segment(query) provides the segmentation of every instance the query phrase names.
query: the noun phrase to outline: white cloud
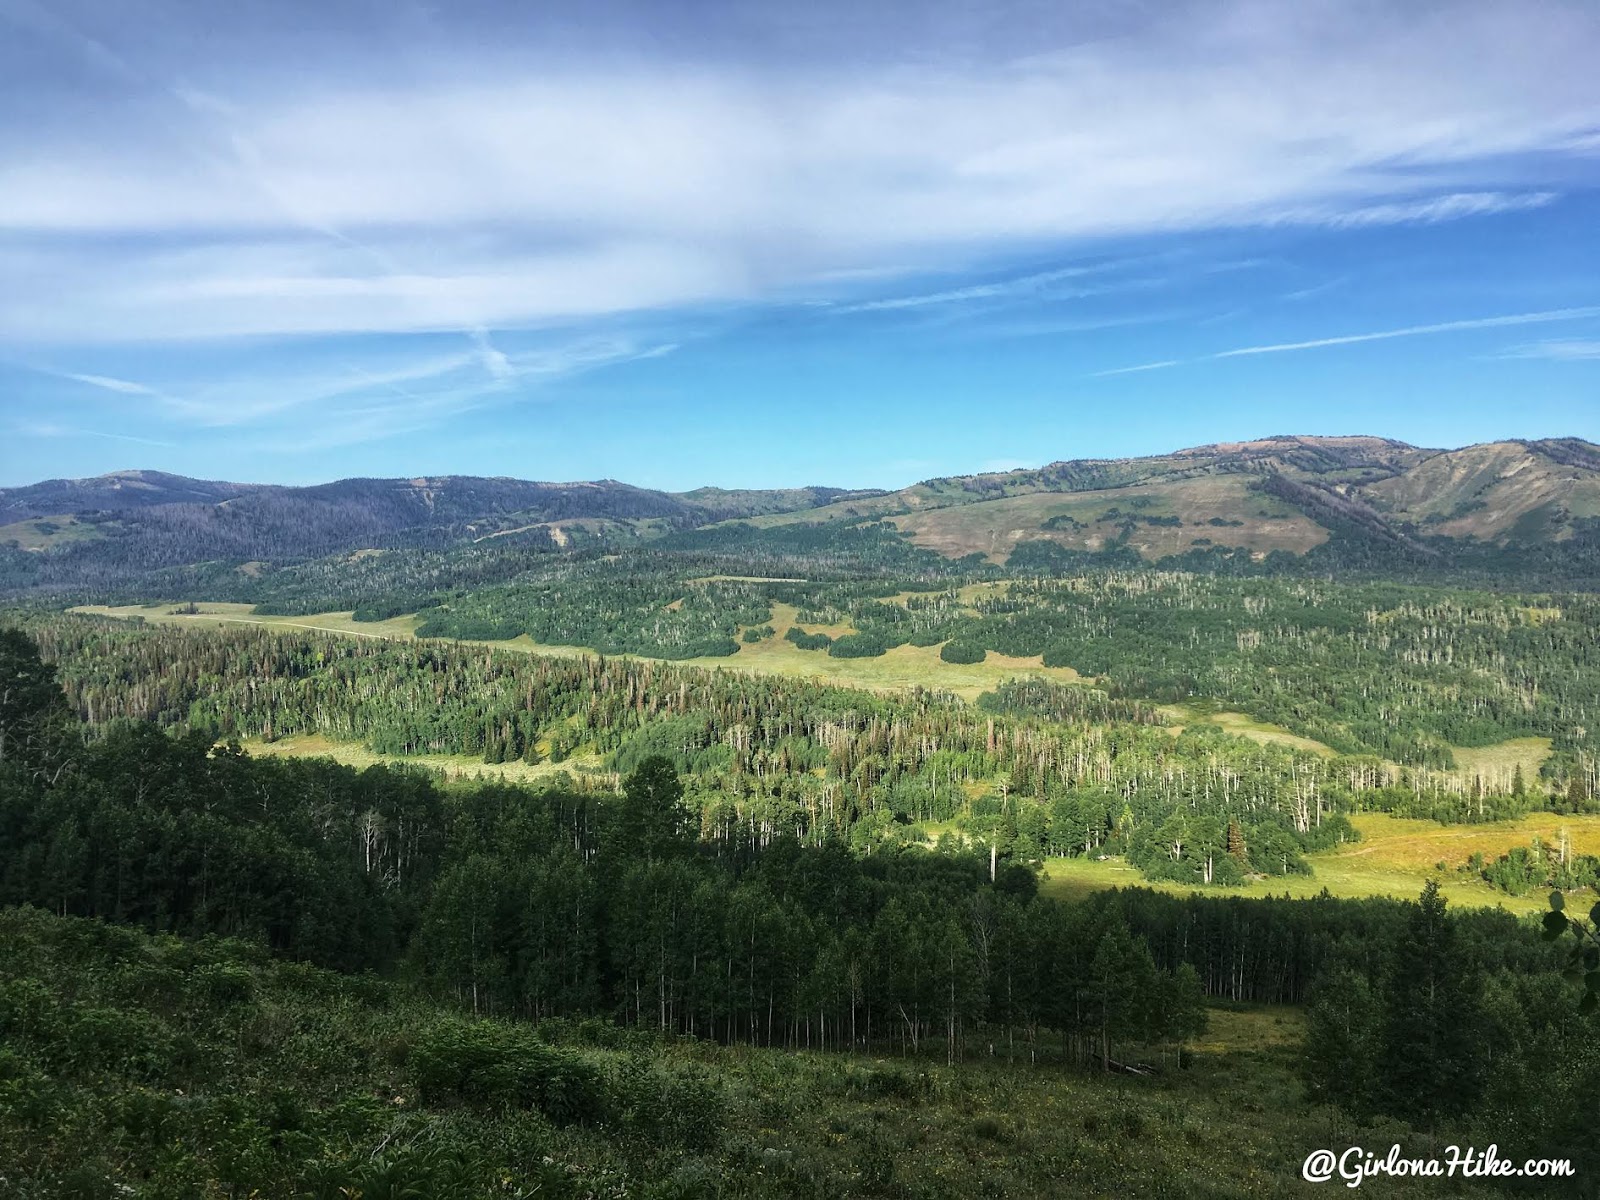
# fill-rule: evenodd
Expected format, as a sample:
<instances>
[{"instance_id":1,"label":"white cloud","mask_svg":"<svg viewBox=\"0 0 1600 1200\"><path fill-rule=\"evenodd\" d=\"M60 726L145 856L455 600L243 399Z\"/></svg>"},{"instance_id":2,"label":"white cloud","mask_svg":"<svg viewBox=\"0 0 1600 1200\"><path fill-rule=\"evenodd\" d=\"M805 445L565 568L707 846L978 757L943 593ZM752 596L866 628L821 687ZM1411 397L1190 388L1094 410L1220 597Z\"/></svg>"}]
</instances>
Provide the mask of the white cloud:
<instances>
[{"instance_id":1,"label":"white cloud","mask_svg":"<svg viewBox=\"0 0 1600 1200\"><path fill-rule=\"evenodd\" d=\"M1531 151L1586 152L1600 116L1591 49L1600 42L1600 12L1579 2L1516 6L1474 0L1423 6L1276 5L1242 1L1163 8L1124 36L1071 38L1022 60L879 54L867 71L816 60L553 64L533 50L460 61L443 53L404 87L375 81L375 74L274 58L218 64L204 86L168 79L86 32L61 36L152 91L152 104L107 105L95 120L0 121L0 275L0 338L65 342L504 327L769 296L819 279L864 278L911 263L932 270L1069 239L1300 220L1340 226L1444 220L1548 203L1552 192L1472 190L1477 162ZM885 308L948 304L993 294L982 285L865 302Z\"/></svg>"},{"instance_id":2,"label":"white cloud","mask_svg":"<svg viewBox=\"0 0 1600 1200\"><path fill-rule=\"evenodd\" d=\"M1548 340L1516 347L1506 352L1505 357L1544 359L1558 361L1577 361L1600 360L1600 340L1565 339L1561 340Z\"/></svg>"},{"instance_id":3,"label":"white cloud","mask_svg":"<svg viewBox=\"0 0 1600 1200\"><path fill-rule=\"evenodd\" d=\"M1328 337L1305 341L1244 347L1215 353L1206 357L1217 359L1297 351L1432 334L1600 317L1600 306L1594 306L1461 320L1350 335Z\"/></svg>"},{"instance_id":4,"label":"white cloud","mask_svg":"<svg viewBox=\"0 0 1600 1200\"><path fill-rule=\"evenodd\" d=\"M1036 273L1018 278L933 292L880 299L839 306L837 311L849 313L916 308L1027 294L1047 293L1057 299L1065 295L1082 296L1093 294L1094 289L1077 289L1065 290L1052 286L1064 280L1092 274L1098 269L1091 267L1076 267Z\"/></svg>"},{"instance_id":5,"label":"white cloud","mask_svg":"<svg viewBox=\"0 0 1600 1200\"><path fill-rule=\"evenodd\" d=\"M94 387L126 395L155 397L160 395L155 390L138 383L118 378L91 374L69 374L65 378Z\"/></svg>"},{"instance_id":6,"label":"white cloud","mask_svg":"<svg viewBox=\"0 0 1600 1200\"><path fill-rule=\"evenodd\" d=\"M1492 215L1542 208L1559 198L1558 193L1547 191L1521 193L1485 192L1454 193L1426 198L1343 209L1316 209L1286 212L1278 215L1275 220L1284 223L1322 224L1337 228L1356 228L1380 225L1407 224L1432 224L1469 217Z\"/></svg>"},{"instance_id":7,"label":"white cloud","mask_svg":"<svg viewBox=\"0 0 1600 1200\"><path fill-rule=\"evenodd\" d=\"M1459 320L1348 335L1342 335L1292 342L1267 344L1236 348L1203 355L1196 358L1164 360L1094 372L1091 378L1112 376L1168 368L1192 363L1335 347L1418 336L1535 324L1600 318L1600 305L1567 309L1539 311ZM1585 348L1600 347L1600 343L1584 342L1542 342L1543 353L1529 353L1522 356L1586 358ZM1577 347L1564 355L1551 347Z\"/></svg>"},{"instance_id":8,"label":"white cloud","mask_svg":"<svg viewBox=\"0 0 1600 1200\"><path fill-rule=\"evenodd\" d=\"M1182 360L1163 360L1094 372L1091 377L1106 377L1164 369L1180 365Z\"/></svg>"}]
</instances>

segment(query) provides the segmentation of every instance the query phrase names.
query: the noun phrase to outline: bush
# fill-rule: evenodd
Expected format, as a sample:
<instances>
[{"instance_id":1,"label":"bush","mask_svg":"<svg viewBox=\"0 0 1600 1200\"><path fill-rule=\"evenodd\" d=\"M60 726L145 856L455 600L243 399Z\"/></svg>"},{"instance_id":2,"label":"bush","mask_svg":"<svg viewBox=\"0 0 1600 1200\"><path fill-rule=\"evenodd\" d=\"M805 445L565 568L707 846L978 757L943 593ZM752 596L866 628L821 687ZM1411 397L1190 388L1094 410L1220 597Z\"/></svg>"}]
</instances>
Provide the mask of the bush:
<instances>
[{"instance_id":1,"label":"bush","mask_svg":"<svg viewBox=\"0 0 1600 1200\"><path fill-rule=\"evenodd\" d=\"M659 1065L643 1054L629 1057L619 1069L614 1080L615 1107L621 1121L661 1145L689 1149L708 1149L720 1138L726 1113L721 1090L704 1070L692 1064Z\"/></svg>"},{"instance_id":2,"label":"bush","mask_svg":"<svg viewBox=\"0 0 1600 1200\"><path fill-rule=\"evenodd\" d=\"M803 650L814 650L827 649L833 644L833 640L829 635L820 633L808 633L796 627L792 627L785 633L785 638Z\"/></svg>"},{"instance_id":3,"label":"bush","mask_svg":"<svg viewBox=\"0 0 1600 1200\"><path fill-rule=\"evenodd\" d=\"M969 664L980 663L985 660L987 651L981 645L957 640L952 640L945 643L940 652L941 661L953 664Z\"/></svg>"},{"instance_id":4,"label":"bush","mask_svg":"<svg viewBox=\"0 0 1600 1200\"><path fill-rule=\"evenodd\" d=\"M826 648L829 656L837 658L860 658L881 656L890 648L886 639L877 633L858 633L844 636L834 641Z\"/></svg>"},{"instance_id":5,"label":"bush","mask_svg":"<svg viewBox=\"0 0 1600 1200\"><path fill-rule=\"evenodd\" d=\"M455 1098L476 1106L511 1106L536 1108L557 1125L599 1121L605 1117L606 1099L599 1072L578 1055L542 1044L532 1036L487 1022L449 1022L420 1035L410 1054L411 1075L425 1103L435 1105Z\"/></svg>"}]
</instances>

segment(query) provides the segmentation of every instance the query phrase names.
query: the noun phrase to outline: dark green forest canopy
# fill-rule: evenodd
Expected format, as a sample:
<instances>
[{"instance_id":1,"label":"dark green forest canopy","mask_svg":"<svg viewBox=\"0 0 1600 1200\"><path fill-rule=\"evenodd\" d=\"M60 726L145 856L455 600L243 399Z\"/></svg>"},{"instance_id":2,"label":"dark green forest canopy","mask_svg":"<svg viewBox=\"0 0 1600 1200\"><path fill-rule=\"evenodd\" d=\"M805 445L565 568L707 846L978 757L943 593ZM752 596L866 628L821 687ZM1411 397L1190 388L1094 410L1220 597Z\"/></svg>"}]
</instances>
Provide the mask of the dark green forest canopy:
<instances>
[{"instance_id":1,"label":"dark green forest canopy","mask_svg":"<svg viewBox=\"0 0 1600 1200\"><path fill-rule=\"evenodd\" d=\"M9 907L0 911L1 1128L39 1194L63 1194L63 1182L151 1170L150 1195L175 1193L203 1178L319 1196L390 1171L437 1195L479 1195L488 1172L514 1161L523 1176L545 1165L508 1154L513 1142L540 1147L560 1164L593 1160L584 1129L616 1148L612 1170L637 1179L694 1155L720 1180L742 1178L740 1098L772 1086L755 1066L704 1069L719 1061L654 1039L689 1034L705 1043L904 1055L909 1063L995 1058L1026 1074L1053 1065L1096 1069L1191 1040L1204 1024L1200 997L1315 1003L1303 1069L1308 1087L1359 1114L1426 1115L1447 1130L1588 1160L1580 1100L1600 1079L1595 1021L1576 1012L1554 970L1562 953L1501 912L1446 914L1440 902L1253 901L1112 891L1070 906L1040 896L1026 868L884 844L857 856L832 836L810 845L751 821L721 837L699 830L670 759L649 754L634 764L619 794L487 785L444 787L424 771L257 758L142 720L76 728L61 693L36 688L5 714L8 727L38 731L0 761L0 906L27 905L200 940L161 941ZM1386 1057L1421 1042L1474 1069L1382 1074ZM918 1071L876 1064L866 1085L897 1105L919 1101ZM594 661L591 696L616 692L647 705L658 694ZM367 1153L402 1114L417 1155ZM24 640L6 639L7 674L40 679ZM320 638L284 642L250 630L282 651L335 652L351 644ZM686 688L693 673L654 664L624 664ZM294 966L295 960L410 982L330 976ZM579 1184L562 1165L548 1194ZM468 660L494 667L499 656L473 650ZM83 1146L118 1148L118 1165ZM77 1130L77 1158L59 1136Z\"/></svg>"},{"instance_id":2,"label":"dark green forest canopy","mask_svg":"<svg viewBox=\"0 0 1600 1200\"><path fill-rule=\"evenodd\" d=\"M706 838L768 840L786 833L815 844L838 838L860 850L918 835L917 822L955 822L968 836L1022 861L1053 854L1124 853L1151 877L1207 884L1304 870L1303 854L1352 837L1345 815L1364 808L1459 821L1493 820L1551 804L1584 811L1592 804L1590 745L1558 721L1586 713L1586 701L1556 668L1564 654L1584 666L1578 622L1521 605L1336 612L1318 596L1243 595L1243 618L1267 629L1309 612L1313 630L1344 627L1395 643L1394 625L1433 649L1410 680L1389 668L1394 659L1364 646L1351 666L1394 745L1441 746L1437 731L1396 722L1408 703L1417 722L1447 718L1445 697L1422 680L1438 665L1486 691L1475 728L1485 741L1532 731L1557 738L1545 778L1470 778L1426 765L1403 766L1369 754L1327 755L1246 740L1193 720L1176 736L1154 708L1119 689L1016 680L983 697L977 708L936 692L881 694L778 677L601 657L551 658L436 642L390 642L288 630L144 625L81 616L29 617L26 626L55 663L76 712L98 732L128 718L202 729L212 736L267 740L313 733L392 755L465 754L496 762L571 759L625 773L651 755L663 755L687 776L689 799ZM1549 663L1537 676L1501 664L1499 681L1445 659L1476 637L1485 649L1528 634L1542 638ZM1186 603L1181 579L1141 595L1150 608L1200 622L1209 610ZM1264 673L1287 706L1295 678L1288 658L1283 670ZM1069 610L1080 591L1066 591L1062 608L1123 629L1089 602ZM1309 720L1342 704L1336 693L1296 706ZM941 593L899 611L941 610ZM605 789L607 776L578 774L577 782ZM1136 639L1149 623L1128 622Z\"/></svg>"}]
</instances>

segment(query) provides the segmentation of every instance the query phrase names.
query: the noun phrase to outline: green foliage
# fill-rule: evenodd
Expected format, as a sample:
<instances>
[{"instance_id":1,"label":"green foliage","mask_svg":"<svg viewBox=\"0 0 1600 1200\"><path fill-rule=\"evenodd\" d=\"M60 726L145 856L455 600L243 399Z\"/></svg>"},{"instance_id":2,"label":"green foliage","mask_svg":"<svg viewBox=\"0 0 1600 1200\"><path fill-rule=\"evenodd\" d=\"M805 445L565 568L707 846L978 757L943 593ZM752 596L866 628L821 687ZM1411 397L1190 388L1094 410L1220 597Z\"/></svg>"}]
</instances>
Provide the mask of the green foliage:
<instances>
[{"instance_id":1,"label":"green foliage","mask_svg":"<svg viewBox=\"0 0 1600 1200\"><path fill-rule=\"evenodd\" d=\"M826 649L832 645L834 639L829 635L821 633L808 633L796 626L792 626L786 631L785 638L802 650L813 650Z\"/></svg>"},{"instance_id":2,"label":"green foliage","mask_svg":"<svg viewBox=\"0 0 1600 1200\"><path fill-rule=\"evenodd\" d=\"M940 656L942 661L955 664L970 664L984 662L987 652L982 645L952 640L947 642L941 647Z\"/></svg>"}]
</instances>

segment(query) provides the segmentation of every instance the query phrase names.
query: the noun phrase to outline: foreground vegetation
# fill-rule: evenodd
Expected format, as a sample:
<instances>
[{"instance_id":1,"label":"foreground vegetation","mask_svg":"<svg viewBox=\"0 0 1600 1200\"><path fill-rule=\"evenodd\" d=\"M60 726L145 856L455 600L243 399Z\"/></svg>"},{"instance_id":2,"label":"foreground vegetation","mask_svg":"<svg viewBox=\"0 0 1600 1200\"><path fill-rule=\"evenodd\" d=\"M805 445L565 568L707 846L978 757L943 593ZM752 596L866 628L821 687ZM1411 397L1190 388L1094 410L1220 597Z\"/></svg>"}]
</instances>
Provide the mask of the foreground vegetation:
<instances>
[{"instance_id":1,"label":"foreground vegetation","mask_svg":"<svg viewBox=\"0 0 1600 1200\"><path fill-rule=\"evenodd\" d=\"M1100 1076L1057 1065L1022 1068L983 1056L952 1068L927 1059L728 1047L620 1029L605 1022L475 1020L399 984L272 959L249 942L177 939L24 909L0 910L0 1096L0 1194L35 1200L136 1195L172 1200L206 1197L556 1197L1011 1197L1106 1194L1216 1198L1318 1194L1298 1174L1309 1148L1348 1141L1422 1148L1427 1139L1394 1120L1359 1124L1304 1104L1294 1065L1300 1020L1292 1010L1219 1009L1215 1037L1180 1069L1150 1077ZM1428 1197L1439 1190L1412 1181L1384 1194Z\"/></svg>"},{"instance_id":2,"label":"foreground vegetation","mask_svg":"<svg viewBox=\"0 0 1600 1200\"><path fill-rule=\"evenodd\" d=\"M857 857L831 836L811 846L738 817L716 837L694 829L673 762L657 754L639 758L616 796L552 776L538 791L490 783L446 788L415 770L248 757L202 733L121 720L88 739L30 640L0 633L0 906L0 1132L12 1151L4 1186L19 1196L404 1195L1047 1195L1069 1188L1154 1195L1295 1195L1295 1167L1310 1148L1362 1139L1426 1146L1472 1137L1594 1169L1582 1101L1600 1082L1600 1030L1555 972L1563 955L1502 912L1450 914L1431 890L1420 903L1244 900L1112 891L1067 905L1039 895L1032 871L967 854L883 845ZM1205 1049L1206 996L1236 1004L1309 1004L1303 1038L1251 1027L1235 1010L1224 1024L1225 1053Z\"/></svg>"}]
</instances>

